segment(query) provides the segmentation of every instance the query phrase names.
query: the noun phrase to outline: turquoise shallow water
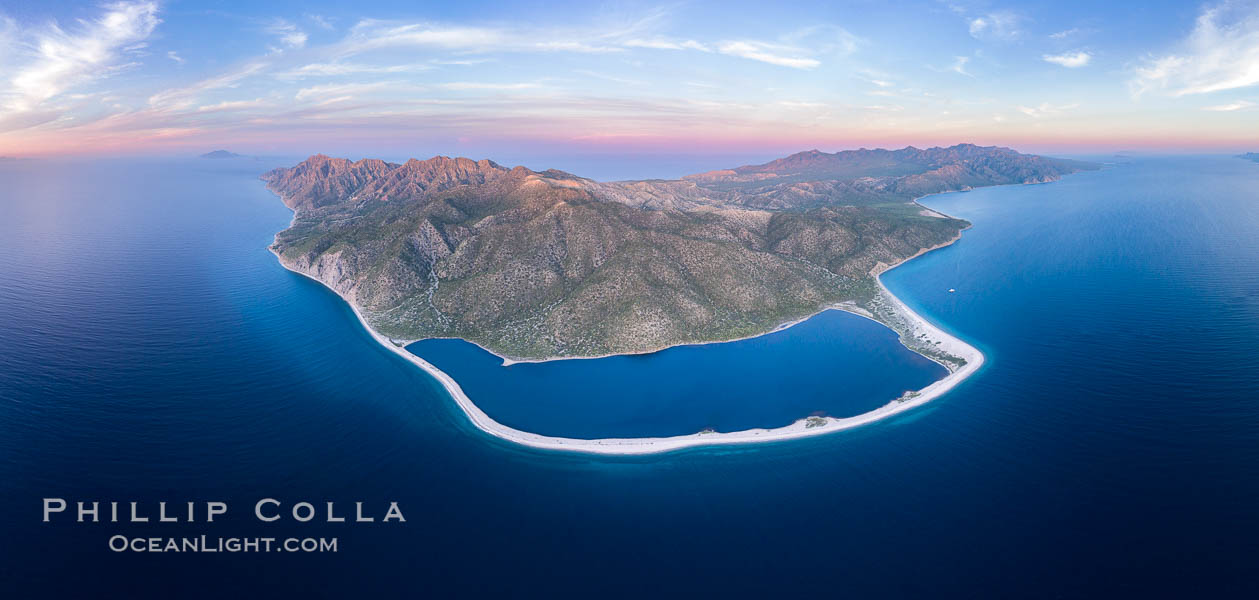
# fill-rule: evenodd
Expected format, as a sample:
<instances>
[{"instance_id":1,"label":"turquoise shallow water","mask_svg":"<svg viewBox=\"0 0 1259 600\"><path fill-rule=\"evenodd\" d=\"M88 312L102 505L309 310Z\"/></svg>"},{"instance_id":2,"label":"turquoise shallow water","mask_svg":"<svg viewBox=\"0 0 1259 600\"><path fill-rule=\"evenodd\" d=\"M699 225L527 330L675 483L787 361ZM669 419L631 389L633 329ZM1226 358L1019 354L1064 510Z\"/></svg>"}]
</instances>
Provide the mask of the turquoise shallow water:
<instances>
[{"instance_id":1,"label":"turquoise shallow water","mask_svg":"<svg viewBox=\"0 0 1259 600\"><path fill-rule=\"evenodd\" d=\"M646 457L580 456L522 448L478 432L430 378L371 339L335 294L280 267L265 248L291 216L255 177L272 164L190 162L0 163L0 469L0 587L7 597L464 597L474 594L550 598L810 595L866 597L1254 597L1259 529L1259 365L1259 165L1225 157L1145 158L1047 185L994 188L928 198L925 204L975 223L958 244L921 257L885 275L885 284L911 307L983 350L989 360L977 375L925 407L853 431L792 442L691 450ZM111 534L337 536L341 552L315 555L136 555L111 553L105 541ZM227 500L233 510L215 525L39 523L41 497L128 501ZM401 526L282 522L262 526L250 515L253 501L263 497L378 505L397 500L408 518Z\"/></svg>"}]
</instances>

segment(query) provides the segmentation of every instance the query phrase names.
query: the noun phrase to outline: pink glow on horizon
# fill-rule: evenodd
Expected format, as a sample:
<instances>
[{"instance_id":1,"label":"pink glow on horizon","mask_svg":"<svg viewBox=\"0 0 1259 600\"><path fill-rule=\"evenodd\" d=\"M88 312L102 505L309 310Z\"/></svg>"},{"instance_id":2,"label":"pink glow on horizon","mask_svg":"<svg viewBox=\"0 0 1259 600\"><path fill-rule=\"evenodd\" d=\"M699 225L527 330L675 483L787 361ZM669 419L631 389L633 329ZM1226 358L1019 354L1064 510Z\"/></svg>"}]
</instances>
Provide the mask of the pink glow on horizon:
<instances>
[{"instance_id":1,"label":"pink glow on horizon","mask_svg":"<svg viewBox=\"0 0 1259 600\"><path fill-rule=\"evenodd\" d=\"M493 157L496 150L614 154L687 154L702 155L752 153L788 154L811 149L833 151L845 149L947 146L962 143L1009 147L1026 152L1103 153L1124 150L1220 152L1254 151L1254 138L1240 132L1228 138L1185 135L1039 135L1011 132L990 132L966 134L896 132L887 134L839 135L758 135L746 132L700 136L616 135L566 137L516 136L408 136L405 131L392 136L370 130L362 132L299 130L281 136L271 131L249 131L215 132L189 128L143 136L120 133L86 134L69 140L64 136L50 136L29 140L0 137L0 155L24 157L167 154L171 152L199 153L219 147L252 154L306 154L320 152L371 154L393 154L410 149L426 149L445 154Z\"/></svg>"},{"instance_id":2,"label":"pink glow on horizon","mask_svg":"<svg viewBox=\"0 0 1259 600\"><path fill-rule=\"evenodd\" d=\"M727 7L664 7L638 15L560 9L549 17L519 14L519 22L501 23L453 10L447 22L434 21L434 6L387 21L356 15L309 31L286 22L286 38L237 21L223 21L215 43L202 48L177 32L204 28L205 17L146 0L121 0L78 11L62 11L46 22L0 14L0 79L0 156L198 154L217 147L250 154L429 155L435 153L483 157L569 154L782 155L813 148L824 150L945 146L966 142L1043 153L1103 153L1121 150L1219 152L1258 151L1259 100L1253 96L1259 6L1221 12L1206 6L1168 18L1173 40L1161 28L1144 43L1081 28L1026 22L1008 35L958 35L984 20L957 7L929 19L894 19L863 36L814 13L765 6L763 18L741 24L709 18ZM1065 45L1058 33L1081 35Z\"/></svg>"}]
</instances>

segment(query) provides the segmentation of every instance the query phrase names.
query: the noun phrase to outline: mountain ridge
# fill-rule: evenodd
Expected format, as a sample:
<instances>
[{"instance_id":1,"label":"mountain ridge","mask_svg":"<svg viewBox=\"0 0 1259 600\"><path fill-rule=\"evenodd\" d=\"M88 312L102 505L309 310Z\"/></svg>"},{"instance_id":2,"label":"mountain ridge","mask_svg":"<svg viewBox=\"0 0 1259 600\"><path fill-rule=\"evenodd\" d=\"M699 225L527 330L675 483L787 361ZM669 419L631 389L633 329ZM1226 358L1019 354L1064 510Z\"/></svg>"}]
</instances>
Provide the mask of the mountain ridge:
<instances>
[{"instance_id":1,"label":"mountain ridge","mask_svg":"<svg viewBox=\"0 0 1259 600\"><path fill-rule=\"evenodd\" d=\"M929 193L987 185L1049 181L1089 165L1020 154L1008 149L957 146L948 148L805 153L698 179L599 182L561 171L502 166L492 161L440 156L398 164L369 158L357 161L315 155L295 167L271 171L262 177L295 213L292 226L278 234L272 248L286 266L320 280L355 304L375 330L392 338L461 337L515 360L652 351L673 345L756 335L841 302L877 315L878 287L872 272L954 239L968 223L925 210L912 199ZM783 181L745 180L746 174L768 171Z\"/></svg>"}]
</instances>

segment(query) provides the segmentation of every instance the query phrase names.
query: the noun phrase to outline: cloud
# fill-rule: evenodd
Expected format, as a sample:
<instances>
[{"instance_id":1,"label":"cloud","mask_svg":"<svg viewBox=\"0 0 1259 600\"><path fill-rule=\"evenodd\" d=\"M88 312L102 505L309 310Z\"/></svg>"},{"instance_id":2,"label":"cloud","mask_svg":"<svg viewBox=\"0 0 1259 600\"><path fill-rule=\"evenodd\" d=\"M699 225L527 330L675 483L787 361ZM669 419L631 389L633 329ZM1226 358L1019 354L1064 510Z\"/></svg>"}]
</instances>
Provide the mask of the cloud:
<instances>
[{"instance_id":1,"label":"cloud","mask_svg":"<svg viewBox=\"0 0 1259 600\"><path fill-rule=\"evenodd\" d=\"M809 90L793 89L781 76L765 80L766 70L820 69L838 57L858 51L864 42L835 25L818 25L783 34L694 33L662 23L604 15L592 21L564 23L542 17L492 21L426 22L338 21L336 31L326 32L315 18L298 10L281 20L239 19L246 40L263 37L251 56L247 47L235 48L237 58L215 63L168 38L145 59L160 67L135 81L109 82L112 89L67 88L59 98L23 115L23 122L45 125L18 135L0 136L0 148L17 147L21 152L90 151L117 143L155 148L200 136L318 144L342 132L371 132L382 140L395 139L400 127L490 136L511 135L564 138L605 131L617 136L668 135L774 126L816 134L819 124L854 126L900 122L916 124L910 100L865 97L869 106L820 102ZM32 27L8 27L0 15L0 115L13 87L4 85L9 65L25 66L4 54L27 47ZM866 72L850 83L873 90L898 91L909 81L894 74ZM114 59L93 70L105 75L140 56L133 49L147 38L118 45ZM702 61L702 74L669 68ZM617 53L621 55L555 56L546 52ZM783 86L768 99L757 100L766 85ZM542 62L551 64L546 75L525 72ZM6 32L18 32L22 43L5 44ZM446 67L488 61L500 64L485 67ZM623 86L638 86L632 95L614 93ZM77 35L81 26L66 20L65 28ZM112 6L88 13L95 19ZM862 115L859 121L846 120L849 113ZM928 60L950 61L951 53ZM431 69L440 79L417 73ZM198 19L197 14L181 13L181 18Z\"/></svg>"},{"instance_id":2,"label":"cloud","mask_svg":"<svg viewBox=\"0 0 1259 600\"><path fill-rule=\"evenodd\" d=\"M185 108L194 104L197 96L205 92L219 89L236 87L244 80L263 71L270 65L264 62L252 62L238 68L184 87L165 90L149 97L149 106L156 108Z\"/></svg>"},{"instance_id":3,"label":"cloud","mask_svg":"<svg viewBox=\"0 0 1259 600\"><path fill-rule=\"evenodd\" d=\"M711 52L710 48L701 43L691 39L680 41L676 41L660 38L654 38L652 39L630 39L625 41L624 45L628 47L633 47L668 50L680 50L691 49L706 52Z\"/></svg>"},{"instance_id":4,"label":"cloud","mask_svg":"<svg viewBox=\"0 0 1259 600\"><path fill-rule=\"evenodd\" d=\"M532 89L540 87L540 84L532 82L520 83L498 83L476 82L451 82L438 85L438 87L449 90L456 90L460 91L471 90L509 91L514 90Z\"/></svg>"},{"instance_id":5,"label":"cloud","mask_svg":"<svg viewBox=\"0 0 1259 600\"><path fill-rule=\"evenodd\" d=\"M563 30L525 29L511 29L495 27L455 26L436 23L401 23L368 19L359 22L351 30L349 36L333 51L340 56L345 57L384 48L421 47L470 53L514 52L551 52L604 53L625 51L628 41L635 40L640 47L664 46L670 44L658 39L644 38L637 27L619 28L602 31L596 28L578 28ZM697 42L674 42L679 48L690 47Z\"/></svg>"},{"instance_id":6,"label":"cloud","mask_svg":"<svg viewBox=\"0 0 1259 600\"><path fill-rule=\"evenodd\" d=\"M328 30L333 30L334 28L330 19L320 14L309 14L309 13L304 16L321 28Z\"/></svg>"},{"instance_id":7,"label":"cloud","mask_svg":"<svg viewBox=\"0 0 1259 600\"><path fill-rule=\"evenodd\" d=\"M854 77L860 80L871 84L879 88L894 88L896 85L896 77L889 73L869 68L861 68L854 73Z\"/></svg>"},{"instance_id":8,"label":"cloud","mask_svg":"<svg viewBox=\"0 0 1259 600\"><path fill-rule=\"evenodd\" d=\"M7 91L0 91L0 102L11 114L30 111L70 89L109 75L130 64L120 61L126 53L138 49L160 23L155 2L120 2L104 6L104 13L95 20L79 20L75 29L68 32L55 23L28 33L27 51L6 60L6 64L0 67L0 76L8 76ZM9 65L20 65L11 70Z\"/></svg>"},{"instance_id":9,"label":"cloud","mask_svg":"<svg viewBox=\"0 0 1259 600\"><path fill-rule=\"evenodd\" d=\"M197 113L205 113L235 111L264 105L264 100L260 98L252 100L224 101L216 104L197 107Z\"/></svg>"},{"instance_id":10,"label":"cloud","mask_svg":"<svg viewBox=\"0 0 1259 600\"><path fill-rule=\"evenodd\" d=\"M812 69L822 64L818 60L811 58L787 55L793 49L762 42L750 41L733 41L720 43L716 49L722 54L735 56L781 66L799 69Z\"/></svg>"},{"instance_id":11,"label":"cloud","mask_svg":"<svg viewBox=\"0 0 1259 600\"><path fill-rule=\"evenodd\" d=\"M1060 40L1080 33L1080 28L1072 28L1065 30L1061 31L1048 35L1052 39L1056 39Z\"/></svg>"},{"instance_id":12,"label":"cloud","mask_svg":"<svg viewBox=\"0 0 1259 600\"><path fill-rule=\"evenodd\" d=\"M947 70L970 77L974 76L966 70L966 65L970 62L970 57L964 56L956 56L954 62Z\"/></svg>"},{"instance_id":13,"label":"cloud","mask_svg":"<svg viewBox=\"0 0 1259 600\"><path fill-rule=\"evenodd\" d=\"M591 54L624 52L631 49L644 49L713 52L798 69L813 69L822 63L812 55L833 52L849 53L856 48L857 38L841 28L833 26L815 26L784 36L788 43L777 43L748 39L706 43L691 39L674 39L650 34L645 30L661 16L654 12L647 17L623 26L600 29L596 27L548 30L489 27L454 26L431 23L403 23L363 20L353 27L348 37L331 54L344 58L379 49L403 47L423 47L467 53L522 52L566 52ZM791 42L806 39L817 44L813 49L807 50Z\"/></svg>"},{"instance_id":14,"label":"cloud","mask_svg":"<svg viewBox=\"0 0 1259 600\"><path fill-rule=\"evenodd\" d=\"M1092 57L1090 53L1083 51L1077 51L1075 52L1070 52L1054 55L1046 54L1041 57L1044 61L1069 68L1077 68L1085 66L1091 61Z\"/></svg>"},{"instance_id":15,"label":"cloud","mask_svg":"<svg viewBox=\"0 0 1259 600\"><path fill-rule=\"evenodd\" d=\"M997 11L973 17L968 20L968 30L970 35L977 39L1013 40L1020 36L1019 24L1023 19L1018 15L1008 11Z\"/></svg>"},{"instance_id":16,"label":"cloud","mask_svg":"<svg viewBox=\"0 0 1259 600\"><path fill-rule=\"evenodd\" d=\"M1159 92L1176 97L1250 87L1259 84L1259 4L1226 3L1205 9L1196 19L1193 31L1170 52L1147 59L1144 64L1136 68L1129 85L1134 97L1150 92Z\"/></svg>"},{"instance_id":17,"label":"cloud","mask_svg":"<svg viewBox=\"0 0 1259 600\"><path fill-rule=\"evenodd\" d=\"M18 26L14 20L0 13L0 65L8 64L8 56L15 48L17 44Z\"/></svg>"},{"instance_id":18,"label":"cloud","mask_svg":"<svg viewBox=\"0 0 1259 600\"><path fill-rule=\"evenodd\" d=\"M826 54L837 54L843 56L853 53L861 40L841 27L830 25L814 25L782 36L775 42L747 39L722 41L715 44L705 44L692 39L676 40L658 37L650 38L632 38L620 42L621 46L628 48L645 48L667 50L692 50L718 53L790 68L805 69L815 68L822 63L815 56Z\"/></svg>"},{"instance_id":19,"label":"cloud","mask_svg":"<svg viewBox=\"0 0 1259 600\"><path fill-rule=\"evenodd\" d=\"M573 72L585 76L604 80L625 85L646 85L644 81L618 77L605 73L590 70L580 69Z\"/></svg>"},{"instance_id":20,"label":"cloud","mask_svg":"<svg viewBox=\"0 0 1259 600\"><path fill-rule=\"evenodd\" d=\"M267 27L267 32L271 34L279 37L280 41L290 48L299 49L304 47L308 39L308 35L294 24L283 19L278 19Z\"/></svg>"},{"instance_id":21,"label":"cloud","mask_svg":"<svg viewBox=\"0 0 1259 600\"><path fill-rule=\"evenodd\" d=\"M812 110L826 107L826 103L799 101L780 101L776 103L776 105L792 109L808 109Z\"/></svg>"},{"instance_id":22,"label":"cloud","mask_svg":"<svg viewBox=\"0 0 1259 600\"><path fill-rule=\"evenodd\" d=\"M315 101L325 104L354 99L357 95L368 94L377 94L387 91L409 90L416 91L421 88L404 83L394 82L375 82L373 83L354 83L319 85L300 89L295 93L294 98L299 101Z\"/></svg>"},{"instance_id":23,"label":"cloud","mask_svg":"<svg viewBox=\"0 0 1259 600\"><path fill-rule=\"evenodd\" d=\"M594 44L580 41L564 40L542 40L532 42L528 49L542 51L558 51L584 53L598 53L621 52L624 48L602 44Z\"/></svg>"},{"instance_id":24,"label":"cloud","mask_svg":"<svg viewBox=\"0 0 1259 600\"><path fill-rule=\"evenodd\" d=\"M1203 110L1218 112L1230 112L1249 108L1256 105L1255 103L1244 100L1241 100L1227 104L1210 106L1203 107Z\"/></svg>"},{"instance_id":25,"label":"cloud","mask_svg":"<svg viewBox=\"0 0 1259 600\"><path fill-rule=\"evenodd\" d=\"M813 54L833 54L841 56L847 56L856 52L863 40L842 27L830 24L809 26L781 37L783 42L793 47L809 47Z\"/></svg>"},{"instance_id":26,"label":"cloud","mask_svg":"<svg viewBox=\"0 0 1259 600\"><path fill-rule=\"evenodd\" d=\"M1065 112L1079 108L1080 104L1054 105L1047 103L1043 103L1035 107L1017 106L1017 110L1033 118L1039 119L1046 117L1059 115Z\"/></svg>"},{"instance_id":27,"label":"cloud","mask_svg":"<svg viewBox=\"0 0 1259 600\"><path fill-rule=\"evenodd\" d=\"M867 105L860 107L866 110L877 111L899 112L904 110L904 107L900 105Z\"/></svg>"},{"instance_id":28,"label":"cloud","mask_svg":"<svg viewBox=\"0 0 1259 600\"><path fill-rule=\"evenodd\" d=\"M392 74L424 71L433 69L431 65L421 64L377 65L350 63L311 63L294 69L276 74L277 79L292 80L317 77L331 77L351 75L380 74Z\"/></svg>"},{"instance_id":29,"label":"cloud","mask_svg":"<svg viewBox=\"0 0 1259 600\"><path fill-rule=\"evenodd\" d=\"M514 45L511 37L504 31L490 28L446 26L418 23L401 25L372 20L363 20L353 27L342 49L344 54L350 55L381 48L419 46L451 50L490 52Z\"/></svg>"}]
</instances>

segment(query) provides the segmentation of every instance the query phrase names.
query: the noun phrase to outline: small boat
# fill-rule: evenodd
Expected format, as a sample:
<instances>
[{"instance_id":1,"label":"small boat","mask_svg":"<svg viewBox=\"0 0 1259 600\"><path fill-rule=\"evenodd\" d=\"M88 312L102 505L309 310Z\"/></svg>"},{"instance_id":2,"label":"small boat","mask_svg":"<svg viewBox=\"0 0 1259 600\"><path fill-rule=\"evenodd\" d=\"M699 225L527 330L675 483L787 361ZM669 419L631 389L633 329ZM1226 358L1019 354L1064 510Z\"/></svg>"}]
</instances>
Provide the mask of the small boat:
<instances>
[{"instance_id":1,"label":"small boat","mask_svg":"<svg viewBox=\"0 0 1259 600\"><path fill-rule=\"evenodd\" d=\"M957 291L953 288L951 288L947 291L950 293L954 293Z\"/></svg>"}]
</instances>

